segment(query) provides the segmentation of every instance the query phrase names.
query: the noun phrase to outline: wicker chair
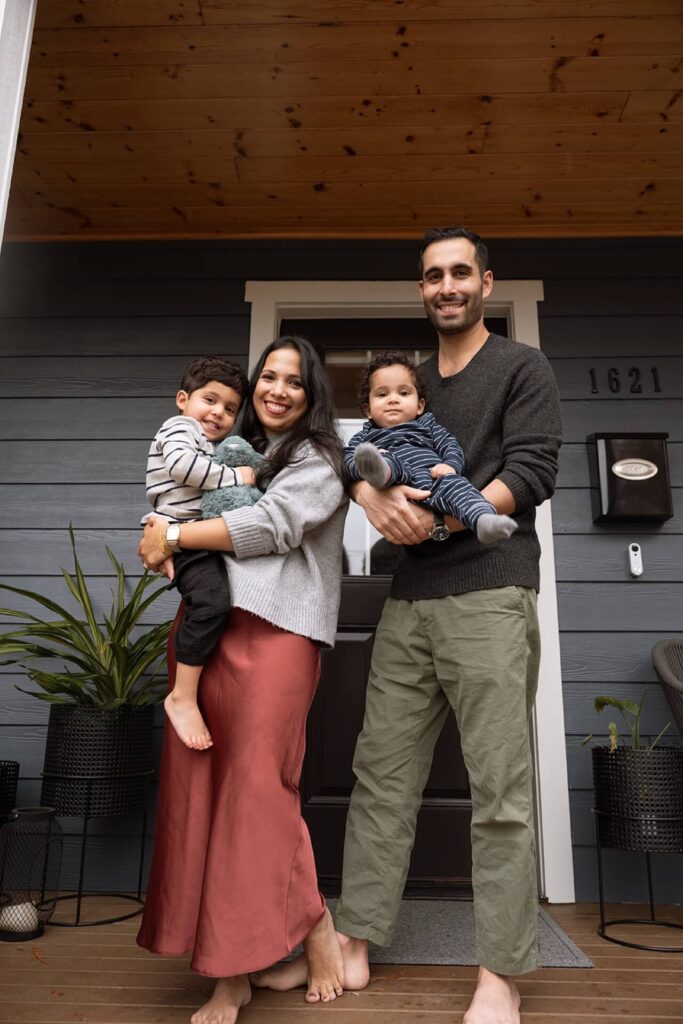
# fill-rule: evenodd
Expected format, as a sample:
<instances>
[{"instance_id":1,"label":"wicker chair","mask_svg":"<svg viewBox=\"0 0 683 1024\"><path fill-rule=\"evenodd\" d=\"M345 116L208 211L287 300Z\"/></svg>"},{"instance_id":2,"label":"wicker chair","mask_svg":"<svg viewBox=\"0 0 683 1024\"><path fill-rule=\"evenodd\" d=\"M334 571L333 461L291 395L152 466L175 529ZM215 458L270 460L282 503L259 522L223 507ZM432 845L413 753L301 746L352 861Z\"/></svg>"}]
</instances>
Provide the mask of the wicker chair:
<instances>
[{"instance_id":1,"label":"wicker chair","mask_svg":"<svg viewBox=\"0 0 683 1024\"><path fill-rule=\"evenodd\" d=\"M683 641L675 639L665 639L656 643L652 650L652 657L655 671L663 687L679 731L683 737Z\"/></svg>"}]
</instances>

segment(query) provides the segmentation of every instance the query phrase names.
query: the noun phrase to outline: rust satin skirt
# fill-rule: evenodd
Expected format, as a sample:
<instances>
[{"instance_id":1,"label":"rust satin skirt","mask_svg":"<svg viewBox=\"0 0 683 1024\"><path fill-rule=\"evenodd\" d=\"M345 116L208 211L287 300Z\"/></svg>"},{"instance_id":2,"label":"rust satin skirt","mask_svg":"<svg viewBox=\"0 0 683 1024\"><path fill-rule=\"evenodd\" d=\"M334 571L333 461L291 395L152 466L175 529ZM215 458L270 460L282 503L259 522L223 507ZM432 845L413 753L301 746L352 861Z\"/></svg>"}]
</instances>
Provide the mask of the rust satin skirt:
<instances>
[{"instance_id":1,"label":"rust satin skirt","mask_svg":"<svg viewBox=\"0 0 683 1024\"><path fill-rule=\"evenodd\" d=\"M192 968L211 977L229 977L270 966L291 951L321 918L325 904L319 891L309 833L301 815L298 787L305 747L305 721L319 679L320 657L317 646L306 638L286 632L238 608L230 613L228 627L200 679L199 703L214 743L208 751L194 751L184 746L170 726L166 725L162 758L155 843L145 909L137 941L143 947L162 956L192 953ZM169 649L169 673L175 669L171 645Z\"/></svg>"}]
</instances>

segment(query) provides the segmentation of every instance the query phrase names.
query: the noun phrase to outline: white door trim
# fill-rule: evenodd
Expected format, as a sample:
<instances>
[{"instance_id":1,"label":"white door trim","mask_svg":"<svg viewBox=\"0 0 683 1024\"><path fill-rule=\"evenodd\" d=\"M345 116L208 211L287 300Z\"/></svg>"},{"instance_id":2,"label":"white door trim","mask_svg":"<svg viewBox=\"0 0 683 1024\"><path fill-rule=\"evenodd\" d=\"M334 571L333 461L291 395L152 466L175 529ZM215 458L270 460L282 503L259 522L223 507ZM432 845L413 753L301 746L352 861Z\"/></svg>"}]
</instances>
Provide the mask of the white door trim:
<instances>
[{"instance_id":1,"label":"white door trim","mask_svg":"<svg viewBox=\"0 0 683 1024\"><path fill-rule=\"evenodd\" d=\"M541 588L538 605L542 642L540 677L532 730L536 772L536 802L539 869L541 894L554 903L574 902L574 881L563 704L551 505L548 500L537 511L537 530L541 546ZM264 349L278 334L281 320L286 318L307 319L343 317L382 318L423 318L424 309L415 283L408 281L247 281L244 298L251 306L249 365L251 370ZM495 281L492 295L486 304L487 314L509 316L514 335L533 347L540 348L537 303L543 300L543 286L540 280Z\"/></svg>"}]
</instances>

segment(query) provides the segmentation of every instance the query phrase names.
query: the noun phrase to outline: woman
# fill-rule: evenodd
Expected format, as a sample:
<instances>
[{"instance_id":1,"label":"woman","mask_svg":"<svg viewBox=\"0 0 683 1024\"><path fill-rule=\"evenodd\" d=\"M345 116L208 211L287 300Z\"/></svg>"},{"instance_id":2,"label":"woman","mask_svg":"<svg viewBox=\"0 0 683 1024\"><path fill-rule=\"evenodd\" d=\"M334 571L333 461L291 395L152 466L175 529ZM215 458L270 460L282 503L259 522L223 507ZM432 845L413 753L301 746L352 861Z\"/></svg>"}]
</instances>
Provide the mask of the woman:
<instances>
[{"instance_id":1,"label":"woman","mask_svg":"<svg viewBox=\"0 0 683 1024\"><path fill-rule=\"evenodd\" d=\"M319 892L309 835L300 813L298 788L305 743L305 721L319 678L320 646L333 644L340 592L343 525L347 509L341 448L334 426L330 387L317 354L305 339L282 337L267 348L253 373L240 433L269 457L260 473L269 486L257 505L233 510L216 519L181 525L180 549L211 549L235 553L227 561L233 606L223 638L202 673L199 689L202 711L215 744L206 751L191 750L167 729L162 760L157 832L148 895L138 943L153 952L166 955L193 952L192 967L201 974L219 978L213 998L192 1016L192 1024L232 1024L251 996L248 974L278 961L303 940L309 963L308 1001L328 1001L341 993L342 961L330 915ZM147 523L138 553L151 568L162 567L169 554L165 539L166 523L158 520Z\"/></svg>"}]
</instances>

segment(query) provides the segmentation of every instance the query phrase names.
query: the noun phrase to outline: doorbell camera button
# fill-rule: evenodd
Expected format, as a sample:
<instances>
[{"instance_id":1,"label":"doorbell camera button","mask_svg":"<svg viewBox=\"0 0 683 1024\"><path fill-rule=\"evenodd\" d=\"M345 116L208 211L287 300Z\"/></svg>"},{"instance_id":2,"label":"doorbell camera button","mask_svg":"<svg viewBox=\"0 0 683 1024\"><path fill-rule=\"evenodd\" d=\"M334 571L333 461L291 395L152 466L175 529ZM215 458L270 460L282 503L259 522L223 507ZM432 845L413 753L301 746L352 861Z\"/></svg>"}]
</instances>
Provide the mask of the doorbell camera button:
<instances>
[{"instance_id":1,"label":"doorbell camera button","mask_svg":"<svg viewBox=\"0 0 683 1024\"><path fill-rule=\"evenodd\" d=\"M629 546L629 562L631 574L635 577L642 575L643 571L643 565L641 548L639 544L635 543L631 543Z\"/></svg>"}]
</instances>

